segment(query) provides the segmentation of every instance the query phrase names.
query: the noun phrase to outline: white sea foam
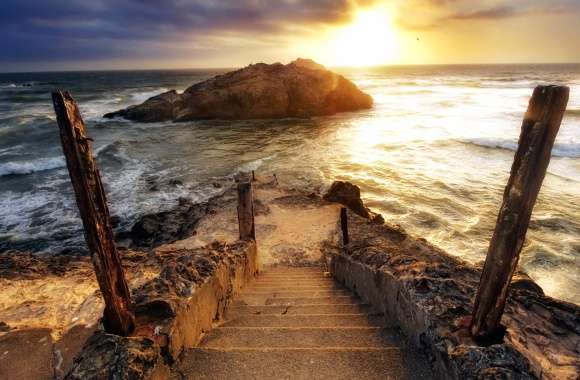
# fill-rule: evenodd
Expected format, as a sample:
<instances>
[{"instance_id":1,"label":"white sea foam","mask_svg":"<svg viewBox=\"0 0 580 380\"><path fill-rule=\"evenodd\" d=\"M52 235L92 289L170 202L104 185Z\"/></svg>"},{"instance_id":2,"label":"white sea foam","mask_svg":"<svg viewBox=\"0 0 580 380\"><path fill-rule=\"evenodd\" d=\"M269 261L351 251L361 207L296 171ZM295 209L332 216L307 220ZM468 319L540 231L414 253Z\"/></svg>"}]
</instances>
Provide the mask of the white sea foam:
<instances>
[{"instance_id":1,"label":"white sea foam","mask_svg":"<svg viewBox=\"0 0 580 380\"><path fill-rule=\"evenodd\" d=\"M13 175L22 175L59 168L65 166L65 162L64 158L60 157L52 157L54 158L41 159L29 161L17 162L9 162L0 164L0 176Z\"/></svg>"},{"instance_id":2,"label":"white sea foam","mask_svg":"<svg viewBox=\"0 0 580 380\"><path fill-rule=\"evenodd\" d=\"M0 163L0 176L15 175L24 175L65 167L66 163L64 157L51 157L47 158L42 158L28 161ZM107 144L94 150L94 155L97 156L106 149L115 143ZM21 145L14 147L11 149L0 150L0 154L19 148Z\"/></svg>"},{"instance_id":3,"label":"white sea foam","mask_svg":"<svg viewBox=\"0 0 580 380\"><path fill-rule=\"evenodd\" d=\"M239 166L239 171L241 171L245 172L259 169L265 162L273 159L279 154L274 154L269 156L265 157L245 163Z\"/></svg>"},{"instance_id":4,"label":"white sea foam","mask_svg":"<svg viewBox=\"0 0 580 380\"><path fill-rule=\"evenodd\" d=\"M162 88L158 88L154 90L150 90L133 93L131 96L132 100L136 103L141 103L152 97L168 91L168 89L163 87Z\"/></svg>"},{"instance_id":5,"label":"white sea foam","mask_svg":"<svg viewBox=\"0 0 580 380\"><path fill-rule=\"evenodd\" d=\"M458 140L464 143L471 144L478 146L489 148L503 149L512 151L516 151L518 146L517 142L512 140L488 138L473 138L467 139ZM552 156L559 157L577 158L580 157L580 144L572 143L556 143L552 150Z\"/></svg>"}]
</instances>

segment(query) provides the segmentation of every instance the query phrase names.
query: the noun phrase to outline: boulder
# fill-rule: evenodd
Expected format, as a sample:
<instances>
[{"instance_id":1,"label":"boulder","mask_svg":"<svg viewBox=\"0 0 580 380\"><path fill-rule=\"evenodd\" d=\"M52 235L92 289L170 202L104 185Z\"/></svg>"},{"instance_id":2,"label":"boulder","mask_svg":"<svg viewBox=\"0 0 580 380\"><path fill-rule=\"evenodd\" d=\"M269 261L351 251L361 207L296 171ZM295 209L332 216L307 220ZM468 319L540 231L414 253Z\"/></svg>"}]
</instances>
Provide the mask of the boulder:
<instances>
[{"instance_id":1,"label":"boulder","mask_svg":"<svg viewBox=\"0 0 580 380\"><path fill-rule=\"evenodd\" d=\"M334 181L329 189L323 197L326 201L339 203L347 207L354 213L375 223L380 224L384 223L384 220L382 216L371 211L364 204L361 198L360 188L357 186L349 182L338 181Z\"/></svg>"},{"instance_id":2,"label":"boulder","mask_svg":"<svg viewBox=\"0 0 580 380\"><path fill-rule=\"evenodd\" d=\"M328 70L311 60L305 59L298 59L286 65L278 63L272 64L261 63L250 65L242 69L230 72L193 85L180 94L173 90L153 97L141 104L104 115L105 118L122 117L126 119L142 122L187 121L203 119L254 119L319 116L370 108L373 102L372 98L363 92L353 83L342 76Z\"/></svg>"},{"instance_id":3,"label":"boulder","mask_svg":"<svg viewBox=\"0 0 580 380\"><path fill-rule=\"evenodd\" d=\"M117 239L122 241L128 238L131 242L130 246L141 248L152 247L186 238L192 234L200 218L207 214L211 207L210 202L203 202L195 204L190 200L185 198L180 198L177 206L169 210L145 215L140 218L133 226L130 231L125 231L117 234Z\"/></svg>"}]
</instances>

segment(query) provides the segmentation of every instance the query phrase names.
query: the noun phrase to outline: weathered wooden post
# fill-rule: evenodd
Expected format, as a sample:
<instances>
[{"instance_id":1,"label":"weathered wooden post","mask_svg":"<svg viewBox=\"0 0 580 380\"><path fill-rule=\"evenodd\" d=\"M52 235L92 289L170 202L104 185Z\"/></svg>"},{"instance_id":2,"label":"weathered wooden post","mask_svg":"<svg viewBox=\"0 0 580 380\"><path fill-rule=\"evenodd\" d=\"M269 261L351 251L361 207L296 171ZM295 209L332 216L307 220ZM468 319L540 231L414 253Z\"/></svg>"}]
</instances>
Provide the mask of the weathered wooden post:
<instances>
[{"instance_id":1,"label":"weathered wooden post","mask_svg":"<svg viewBox=\"0 0 580 380\"><path fill-rule=\"evenodd\" d=\"M84 234L92 259L97 280L105 302L105 306L103 322L106 332L124 336L128 335L134 328L134 316L131 309L130 293L116 247L105 194L98 169L94 161L92 147L83 121L78 108L73 99L67 91L51 93L59 127L63 150L84 228Z\"/></svg>"},{"instance_id":2,"label":"weathered wooden post","mask_svg":"<svg viewBox=\"0 0 580 380\"><path fill-rule=\"evenodd\" d=\"M475 302L470 329L473 337L482 342L493 341L500 332L500 322L506 302L508 287L517 265L531 216L532 210L539 192L550 160L552 148L566 108L569 96L569 88L564 86L537 86L534 91L524 118L518 145L511 171L510 178L506 186L494 233L490 243Z\"/></svg>"},{"instance_id":3,"label":"weathered wooden post","mask_svg":"<svg viewBox=\"0 0 580 380\"><path fill-rule=\"evenodd\" d=\"M344 207L341 208L340 217L341 227L342 231L343 243L345 246L349 244L348 222L347 215L347 209Z\"/></svg>"},{"instance_id":4,"label":"weathered wooden post","mask_svg":"<svg viewBox=\"0 0 580 380\"><path fill-rule=\"evenodd\" d=\"M240 240L249 240L247 239L255 240L254 210L253 209L253 199L252 182L241 182L237 184L238 198L238 203L237 207L239 227Z\"/></svg>"}]
</instances>

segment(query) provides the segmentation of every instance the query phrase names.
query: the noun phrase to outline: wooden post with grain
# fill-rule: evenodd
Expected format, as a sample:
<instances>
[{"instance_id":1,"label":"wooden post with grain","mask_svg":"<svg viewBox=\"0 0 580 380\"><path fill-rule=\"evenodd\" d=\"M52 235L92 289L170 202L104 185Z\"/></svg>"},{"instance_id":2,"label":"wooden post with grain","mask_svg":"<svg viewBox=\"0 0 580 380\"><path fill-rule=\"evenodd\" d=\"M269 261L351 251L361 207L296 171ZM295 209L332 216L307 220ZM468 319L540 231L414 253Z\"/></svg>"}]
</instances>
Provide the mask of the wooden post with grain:
<instances>
[{"instance_id":1,"label":"wooden post with grain","mask_svg":"<svg viewBox=\"0 0 580 380\"><path fill-rule=\"evenodd\" d=\"M511 171L510 177L505 190L494 233L489 246L475 302L470 328L472 336L481 343L496 340L502 329L500 323L506 302L508 287L518 263L519 255L523 245L534 205L541 187L550 160L552 148L566 108L569 96L569 88L564 86L537 86L534 91L522 124L518 145Z\"/></svg>"},{"instance_id":2,"label":"wooden post with grain","mask_svg":"<svg viewBox=\"0 0 580 380\"><path fill-rule=\"evenodd\" d=\"M239 227L240 240L255 240L254 210L253 209L253 199L252 182L241 182L237 184L238 198L238 203L237 207Z\"/></svg>"},{"instance_id":3,"label":"wooden post with grain","mask_svg":"<svg viewBox=\"0 0 580 380\"><path fill-rule=\"evenodd\" d=\"M134 328L134 316L131 309L130 293L116 247L105 194L98 169L93 158L92 144L77 106L70 94L66 92L57 91L52 93L53 102L59 128L63 150L84 228L84 234L92 259L97 280L105 302L103 322L106 331L110 333L125 336L129 334Z\"/></svg>"},{"instance_id":4,"label":"wooden post with grain","mask_svg":"<svg viewBox=\"0 0 580 380\"><path fill-rule=\"evenodd\" d=\"M346 245L345 246L349 244L348 221L347 216L347 210L345 207L341 207L340 218L341 227L343 239L343 245Z\"/></svg>"}]
</instances>

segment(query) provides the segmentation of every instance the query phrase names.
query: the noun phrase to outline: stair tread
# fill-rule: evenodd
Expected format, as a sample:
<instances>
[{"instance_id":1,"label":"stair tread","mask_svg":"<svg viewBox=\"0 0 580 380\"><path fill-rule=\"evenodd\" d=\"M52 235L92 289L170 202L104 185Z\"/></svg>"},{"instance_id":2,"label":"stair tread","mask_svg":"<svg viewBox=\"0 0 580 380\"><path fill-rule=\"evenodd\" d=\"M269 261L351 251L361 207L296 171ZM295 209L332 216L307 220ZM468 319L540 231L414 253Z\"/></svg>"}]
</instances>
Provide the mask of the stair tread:
<instances>
[{"instance_id":1,"label":"stair tread","mask_svg":"<svg viewBox=\"0 0 580 380\"><path fill-rule=\"evenodd\" d=\"M432 375L423 362L401 347L401 338L397 329L383 327L383 314L372 314L370 306L327 276L321 268L295 268L277 267L267 269L238 296L226 311L225 322L208 333L201 342L201 347L186 350L179 361L173 366L172 379L242 379L308 379L337 380L358 378L389 380L431 379Z\"/></svg>"},{"instance_id":2,"label":"stair tread","mask_svg":"<svg viewBox=\"0 0 580 380\"><path fill-rule=\"evenodd\" d=\"M329 296L340 296L351 295L352 293L346 290L342 289L331 290L319 289L317 290L278 290L280 291L273 290L269 290L265 291L261 290L248 290L243 292L242 296L246 297L249 296L260 296L281 297L290 298L288 297Z\"/></svg>"},{"instance_id":3,"label":"stair tread","mask_svg":"<svg viewBox=\"0 0 580 380\"><path fill-rule=\"evenodd\" d=\"M200 345L206 348L234 348L238 347L257 348L263 347L290 348L350 347L398 347L399 337L395 330L378 327L362 326L364 327L222 327L214 329L207 334Z\"/></svg>"},{"instance_id":4,"label":"stair tread","mask_svg":"<svg viewBox=\"0 0 580 380\"><path fill-rule=\"evenodd\" d=\"M353 313L366 312L370 309L368 305L364 304L321 304L299 305L293 305L289 306L283 305L253 305L233 304L228 311L228 314L233 316L241 314L276 314L280 315L287 314L328 314Z\"/></svg>"},{"instance_id":5,"label":"stair tread","mask_svg":"<svg viewBox=\"0 0 580 380\"><path fill-rule=\"evenodd\" d=\"M285 327L304 326L319 327L350 326L380 326L382 323L382 316L363 313L353 313L349 314L312 314L260 315L245 314L224 322L223 326L233 327L237 326L258 327L262 326Z\"/></svg>"},{"instance_id":6,"label":"stair tread","mask_svg":"<svg viewBox=\"0 0 580 380\"><path fill-rule=\"evenodd\" d=\"M416 370L406 361L404 356L398 348L363 348L359 349L343 348L311 349L273 349L269 348L253 349L221 350L205 349L187 349L174 374L176 379L231 379L234 373L236 379L330 379L335 380L359 378L364 379L427 379L431 377L423 377L420 369Z\"/></svg>"}]
</instances>

